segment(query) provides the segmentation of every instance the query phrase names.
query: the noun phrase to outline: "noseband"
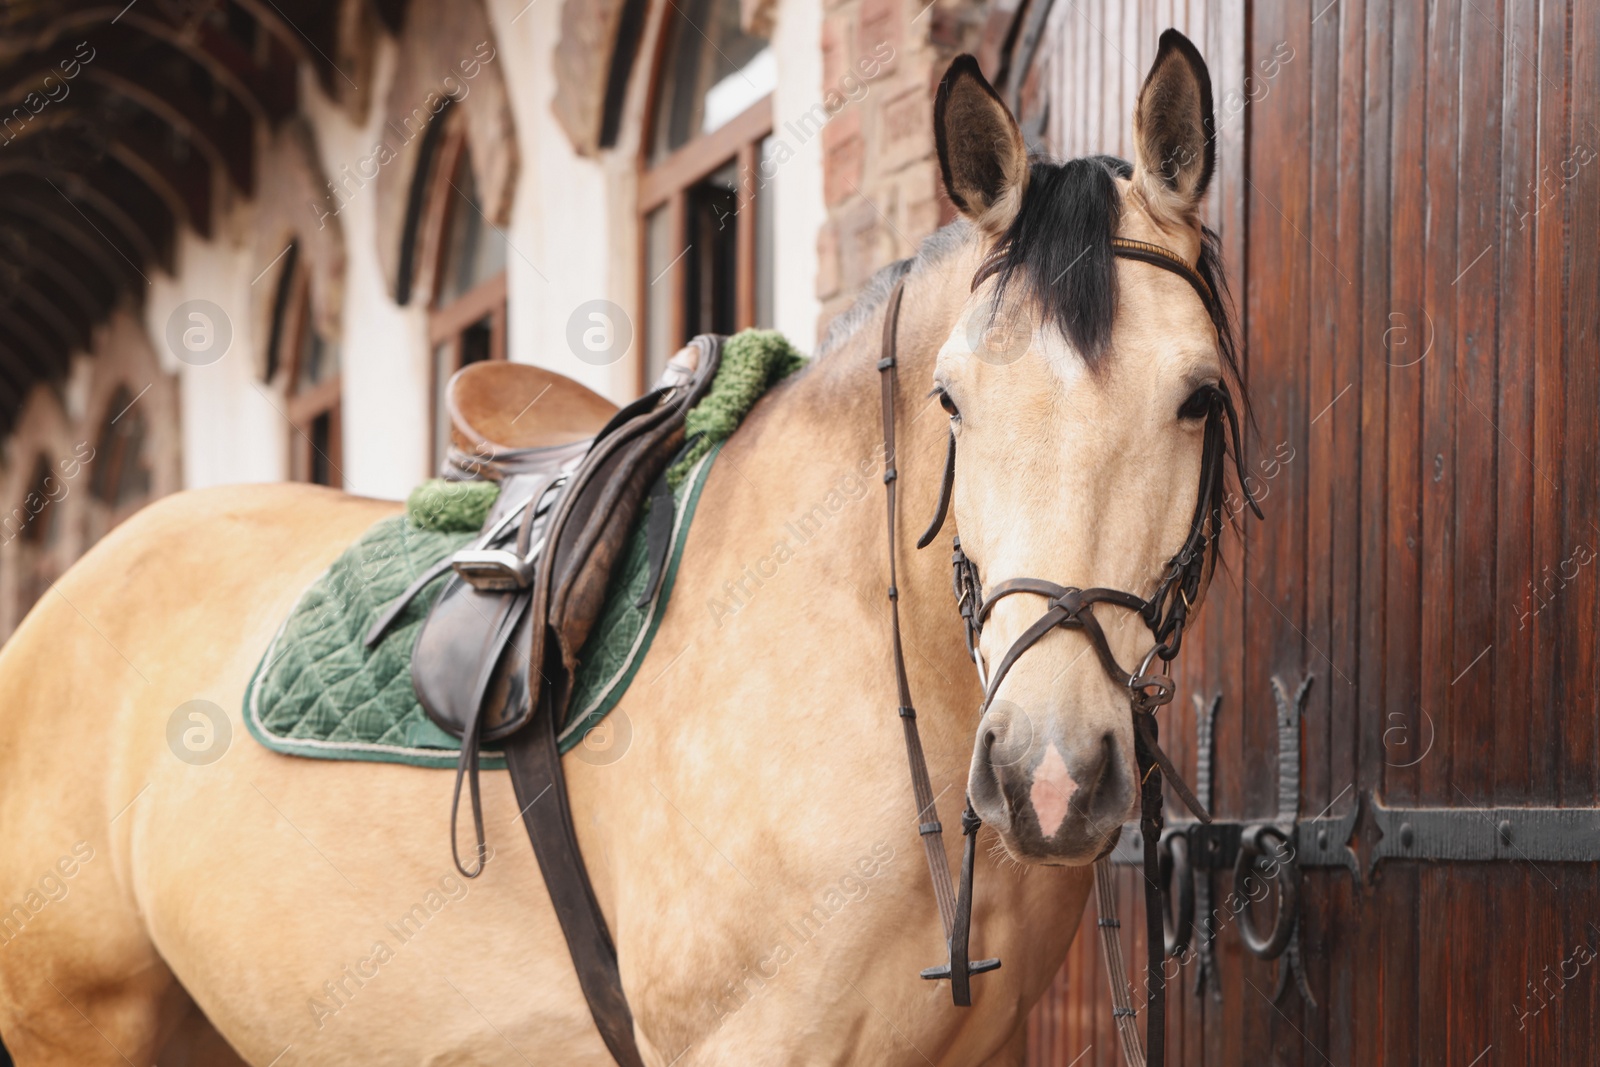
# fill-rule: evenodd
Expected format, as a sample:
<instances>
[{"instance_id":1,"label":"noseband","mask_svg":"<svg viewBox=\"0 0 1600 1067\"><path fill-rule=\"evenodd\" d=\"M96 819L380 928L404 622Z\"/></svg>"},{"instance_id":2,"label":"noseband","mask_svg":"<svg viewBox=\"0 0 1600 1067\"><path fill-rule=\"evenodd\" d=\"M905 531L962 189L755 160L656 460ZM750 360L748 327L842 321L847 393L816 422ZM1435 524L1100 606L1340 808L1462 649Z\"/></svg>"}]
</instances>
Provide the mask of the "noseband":
<instances>
[{"instance_id":1,"label":"noseband","mask_svg":"<svg viewBox=\"0 0 1600 1067\"><path fill-rule=\"evenodd\" d=\"M1147 1066L1159 1067L1164 1057L1164 893L1160 888L1158 846L1162 828L1163 778L1202 823L1212 819L1159 745L1155 710L1171 701L1175 686L1163 669L1179 652L1185 627L1214 565L1224 521L1225 465L1230 434L1236 464L1243 464L1237 412L1225 387L1217 386L1207 414L1198 495L1188 534L1150 598L1107 587L1076 588L1037 578L1011 578L995 584L985 596L978 569L954 538L954 588L968 647L984 690L979 716L987 712L1007 674L1023 654L1054 629L1079 629L1094 649L1104 673L1129 694L1139 775L1148 936ZM922 835L949 948L949 965L923 970L924 979L950 978L955 1004L970 1006L970 976L1000 967L999 959L968 960L975 834L981 823L968 798L961 820L965 843L959 888L952 892L933 792L917 730L900 636L896 579L896 481L894 407L897 329L904 279L895 286L886 310L881 373L889 543L891 626L899 705ZM982 629L999 600L1021 593L1045 598L1045 612L1016 638L989 676L978 644ZM1194 288L1221 333L1224 311L1208 281L1171 250L1144 242L1112 237L1113 255L1154 265L1182 277ZM1128 671L1118 662L1094 608L1099 604L1132 612L1151 633L1152 646L1134 671ZM929 545L946 521L953 489L957 442L952 428L935 516L916 544L919 549ZM1125 991L1114 982L1118 1021L1130 1063L1137 1063L1137 1034ZM1003 249L987 257L973 277L972 291L1004 267ZM1262 515L1239 468L1243 497L1258 517Z\"/></svg>"}]
</instances>

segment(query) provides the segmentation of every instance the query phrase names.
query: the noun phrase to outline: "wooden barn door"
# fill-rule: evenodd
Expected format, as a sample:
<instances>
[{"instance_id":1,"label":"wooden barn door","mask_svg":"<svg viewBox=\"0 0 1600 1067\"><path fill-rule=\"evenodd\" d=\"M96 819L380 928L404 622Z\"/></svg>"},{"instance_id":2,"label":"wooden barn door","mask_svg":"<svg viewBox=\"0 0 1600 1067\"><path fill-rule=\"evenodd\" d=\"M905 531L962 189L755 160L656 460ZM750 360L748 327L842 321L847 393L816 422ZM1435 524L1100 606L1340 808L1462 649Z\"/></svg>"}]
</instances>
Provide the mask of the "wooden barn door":
<instances>
[{"instance_id":1,"label":"wooden barn door","mask_svg":"<svg viewBox=\"0 0 1600 1067\"><path fill-rule=\"evenodd\" d=\"M1216 1065L1586 1064L1600 1061L1600 689L1595 667L1600 550L1600 4L1499 0L1126 3L1115 0L1028 0L991 18L992 61L1027 73L1014 92L1034 143L1058 155L1130 151L1132 101L1166 25L1188 32L1211 63L1218 115L1219 166L1207 218L1223 236L1244 335L1257 430L1249 457L1267 521L1246 523L1179 663L1181 692L1162 727L1175 759L1201 777L1198 726L1215 706L1211 800L1225 827L1190 840L1230 856L1249 823L1275 823L1293 838L1300 886L1293 940L1273 960L1250 952L1229 903L1233 877L1191 854L1200 913L1214 918L1169 985L1169 1063ZM1030 1028L1032 1064L1120 1065L1092 916ZM1144 957L1136 868L1118 870L1127 958ZM1258 935L1273 926L1272 899L1249 910Z\"/></svg>"}]
</instances>

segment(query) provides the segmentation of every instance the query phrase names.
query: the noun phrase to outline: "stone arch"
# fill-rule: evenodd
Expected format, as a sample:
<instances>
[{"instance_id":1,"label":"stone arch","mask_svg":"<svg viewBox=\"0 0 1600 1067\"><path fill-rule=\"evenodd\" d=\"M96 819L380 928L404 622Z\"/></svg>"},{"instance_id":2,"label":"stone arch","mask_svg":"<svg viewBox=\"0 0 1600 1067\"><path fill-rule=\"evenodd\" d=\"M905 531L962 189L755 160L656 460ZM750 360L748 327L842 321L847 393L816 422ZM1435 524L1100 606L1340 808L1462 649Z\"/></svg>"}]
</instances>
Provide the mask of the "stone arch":
<instances>
[{"instance_id":1,"label":"stone arch","mask_svg":"<svg viewBox=\"0 0 1600 1067\"><path fill-rule=\"evenodd\" d=\"M424 148L446 109L457 111L475 167L484 212L491 222L503 228L508 222L520 163L514 120L495 36L480 0L429 0L410 5L399 44L396 75L385 100L381 142L374 147L370 167L377 198L378 250L392 297L403 304L409 296L412 278L402 278L402 266L415 271L415 262L403 253L405 240L417 227L408 223L418 208L418 189L425 189L431 180Z\"/></svg>"},{"instance_id":2,"label":"stone arch","mask_svg":"<svg viewBox=\"0 0 1600 1067\"><path fill-rule=\"evenodd\" d=\"M309 273L311 308L319 334L334 340L341 338L346 265L346 246L342 220L341 178L353 188L363 179L347 164L343 169L351 174L330 176L324 167L309 125L302 116L296 116L276 130L264 158L260 195L254 203L254 230L258 237L255 257L267 276L251 287L254 349L251 354L254 378L265 380L278 295L289 262L288 245L295 244L294 258Z\"/></svg>"}]
</instances>

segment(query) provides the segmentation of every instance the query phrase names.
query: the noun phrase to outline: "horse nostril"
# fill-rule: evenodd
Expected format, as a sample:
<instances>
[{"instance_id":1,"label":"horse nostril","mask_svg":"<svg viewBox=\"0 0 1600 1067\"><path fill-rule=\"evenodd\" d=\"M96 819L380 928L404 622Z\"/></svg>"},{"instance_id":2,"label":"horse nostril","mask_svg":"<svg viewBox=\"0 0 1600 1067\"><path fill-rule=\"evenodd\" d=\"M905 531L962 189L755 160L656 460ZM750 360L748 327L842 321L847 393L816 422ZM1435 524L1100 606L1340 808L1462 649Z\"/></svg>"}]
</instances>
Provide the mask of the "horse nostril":
<instances>
[{"instance_id":1,"label":"horse nostril","mask_svg":"<svg viewBox=\"0 0 1600 1067\"><path fill-rule=\"evenodd\" d=\"M997 732L992 728L985 731L982 740L983 745L986 751L991 750L996 742L997 738Z\"/></svg>"}]
</instances>

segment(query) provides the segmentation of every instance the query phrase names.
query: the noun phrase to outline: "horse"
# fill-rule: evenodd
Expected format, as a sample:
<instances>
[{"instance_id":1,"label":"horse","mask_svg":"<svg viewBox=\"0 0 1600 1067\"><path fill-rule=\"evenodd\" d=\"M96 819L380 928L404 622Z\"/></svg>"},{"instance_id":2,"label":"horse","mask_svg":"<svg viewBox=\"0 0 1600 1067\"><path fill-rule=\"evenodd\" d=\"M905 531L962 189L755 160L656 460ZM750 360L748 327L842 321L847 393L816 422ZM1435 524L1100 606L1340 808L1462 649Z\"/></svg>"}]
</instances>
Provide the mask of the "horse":
<instances>
[{"instance_id":1,"label":"horse","mask_svg":"<svg viewBox=\"0 0 1600 1067\"><path fill-rule=\"evenodd\" d=\"M1026 1018L1057 972L1078 930L1093 874L1139 801L1127 693L1102 671L1082 630L1053 629L1018 660L986 703L950 591L947 553L913 546L925 516L934 514L948 447L958 454L945 526L988 583L1015 574L1135 590L1152 589L1196 512L1207 397L1237 382L1230 341L1182 277L1109 251L1113 236L1160 246L1220 284L1216 247L1197 214L1214 166L1209 72L1193 45L1169 30L1136 100L1134 162L1099 157L1060 163L1030 156L1017 123L969 56L955 62L937 90L935 136L944 187L960 215L879 276L833 325L812 364L768 393L714 461L661 629L612 722L629 740L603 759L564 760L579 844L615 943L639 1046L648 1064L875 1063L1020 1064L1026 1052ZM242 1062L255 1065L390 1063L610 1063L589 1014L503 772L482 773L491 862L476 881L457 877L446 842L449 772L383 763L328 763L274 754L247 738L239 709L248 678L293 600L350 542L399 506L307 485L213 488L168 497L132 517L90 550L32 610L0 654L0 1034L21 1067ZM972 947L1004 966L974 979L971 1008L952 1007L948 983L918 979L947 949L917 834L920 821L903 762L888 599L878 338L897 286L898 605L905 658L937 804L951 812L967 793L986 827L977 860ZM993 665L1037 616L1021 595L998 602L977 640L977 656ZM207 759L181 758L196 700L218 710ZM1122 663L1147 654L1147 632L1107 620L1106 641ZM960 836L948 835L946 862L959 862Z\"/></svg>"}]
</instances>

